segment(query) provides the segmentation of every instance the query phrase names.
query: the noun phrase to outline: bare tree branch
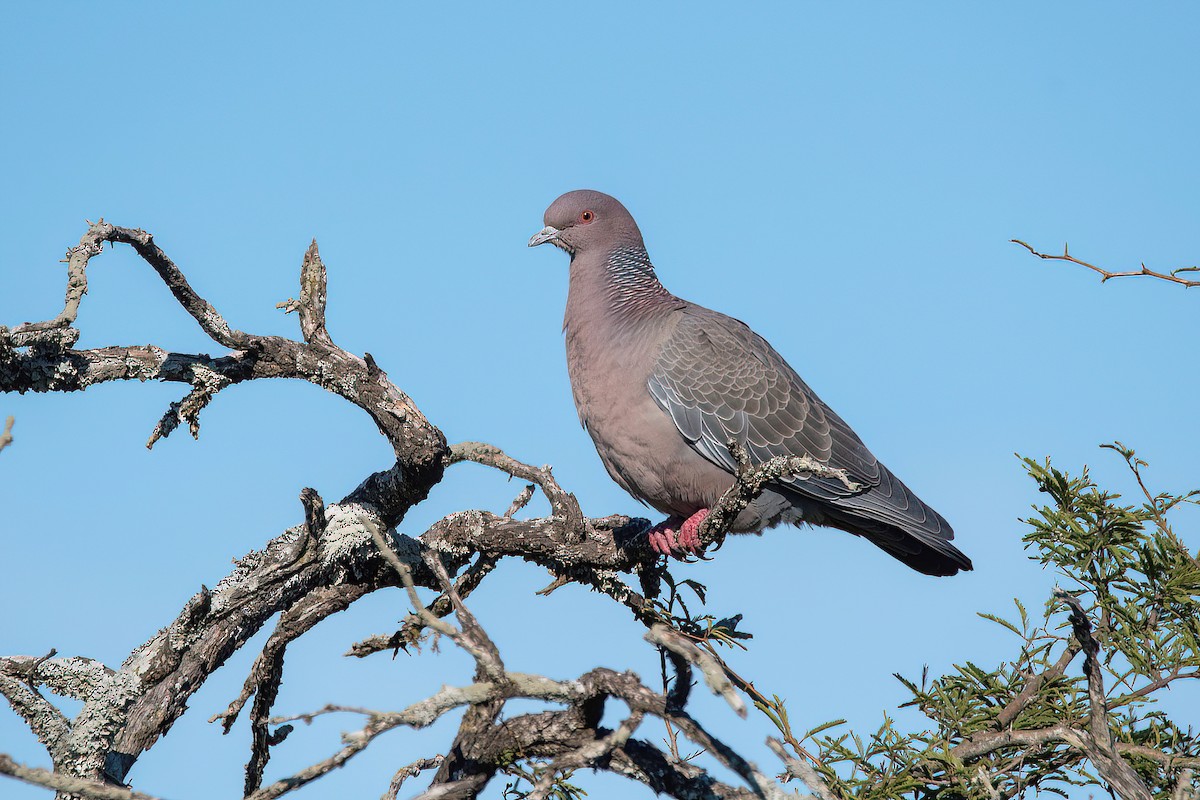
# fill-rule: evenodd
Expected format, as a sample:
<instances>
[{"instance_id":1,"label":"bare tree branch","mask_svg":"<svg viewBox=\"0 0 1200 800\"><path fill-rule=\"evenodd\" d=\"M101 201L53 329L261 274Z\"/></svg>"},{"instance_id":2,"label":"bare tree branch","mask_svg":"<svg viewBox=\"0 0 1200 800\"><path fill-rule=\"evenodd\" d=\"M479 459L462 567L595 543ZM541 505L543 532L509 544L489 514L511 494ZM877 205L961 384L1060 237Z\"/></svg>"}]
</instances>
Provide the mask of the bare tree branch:
<instances>
[{"instance_id":1,"label":"bare tree branch","mask_svg":"<svg viewBox=\"0 0 1200 800\"><path fill-rule=\"evenodd\" d=\"M1046 260L1064 261L1082 266L1101 275L1101 283L1113 278L1130 277L1149 277L1178 284L1188 288L1200 286L1200 281L1187 279L1180 277L1180 273L1189 273L1200 272L1200 267L1193 266L1177 268L1168 273L1161 273L1147 268L1143 262L1139 270L1122 272L1113 272L1076 258L1070 255L1068 249L1064 244L1064 251L1062 255L1057 255L1042 253L1020 239L1013 239L1009 241L1023 247L1036 257Z\"/></svg>"},{"instance_id":2,"label":"bare tree branch","mask_svg":"<svg viewBox=\"0 0 1200 800\"><path fill-rule=\"evenodd\" d=\"M1047 669L1027 681L1020 692L997 715L994 722L995 729L1002 729L1011 725L1017 718L1038 696L1045 684L1061 677L1069 665L1082 649L1077 640L1071 639L1057 661Z\"/></svg>"},{"instance_id":3,"label":"bare tree branch","mask_svg":"<svg viewBox=\"0 0 1200 800\"><path fill-rule=\"evenodd\" d=\"M96 660L76 656L63 658L23 656L0 657L0 674L23 681L34 686L46 686L56 694L87 701L107 677L111 676L114 671Z\"/></svg>"},{"instance_id":4,"label":"bare tree branch","mask_svg":"<svg viewBox=\"0 0 1200 800\"><path fill-rule=\"evenodd\" d=\"M70 391L108 380L149 379L181 381L215 388L262 377L298 377L339 394L368 412L392 445L398 461L391 469L371 476L344 501L328 511L328 527L312 552L295 553L302 529L294 529L273 541L263 553L252 553L212 592L203 589L188 605L174 623L134 653L118 671L103 678L62 743L56 766L80 777L120 781L139 754L156 740L183 710L189 695L272 615L284 611L315 589L344 584L370 587L395 583L368 545L368 528L386 528L395 522L441 478L446 449L444 438L374 364L333 347L310 326L315 345L276 337L253 337L230 327L223 317L191 288L181 272L145 231L120 228L101 222L90 226L80 245L69 254L69 284L65 311L53 320L0 330L0 390ZM67 350L75 338L56 336L74 320L85 285L85 267L104 241L129 243L157 271L177 300L214 341L236 351L227 357L183 356L152 347L108 348L92 351ZM323 268L311 247L301 291L314 313L305 316L312 323L323 303ZM207 399L195 394L189 411L175 416L193 419Z\"/></svg>"},{"instance_id":5,"label":"bare tree branch","mask_svg":"<svg viewBox=\"0 0 1200 800\"><path fill-rule=\"evenodd\" d=\"M363 585L321 587L313 591L282 614L272 634L252 667L241 692L230 704L226 711L213 716L208 722L221 721L225 733L229 732L246 702L264 686L272 682L271 676L281 668L287 646L326 618L347 608L355 601L369 592L372 587Z\"/></svg>"},{"instance_id":6,"label":"bare tree branch","mask_svg":"<svg viewBox=\"0 0 1200 800\"><path fill-rule=\"evenodd\" d=\"M747 714L745 703L737 693L726 672L725 665L711 654L699 648L684 635L661 624L656 624L644 637L647 641L665 648L678 655L699 669L712 692L724 699L739 717L746 718Z\"/></svg>"},{"instance_id":7,"label":"bare tree branch","mask_svg":"<svg viewBox=\"0 0 1200 800\"><path fill-rule=\"evenodd\" d=\"M791 755L785 748L783 743L770 736L766 741L768 746L784 763L787 775L800 780L813 792L813 796L818 800L839 800L818 772L806 762Z\"/></svg>"},{"instance_id":8,"label":"bare tree branch","mask_svg":"<svg viewBox=\"0 0 1200 800\"><path fill-rule=\"evenodd\" d=\"M27 767L16 762L7 754L0 754L0 774L6 775L26 783L96 800L159 800L153 796L130 790L122 786L117 786L72 776L39 768Z\"/></svg>"},{"instance_id":9,"label":"bare tree branch","mask_svg":"<svg viewBox=\"0 0 1200 800\"><path fill-rule=\"evenodd\" d=\"M469 461L496 468L514 477L532 482L542 489L550 503L554 516L564 520L572 541L581 541L583 537L584 519L577 500L574 495L563 490L554 478L549 465L538 468L517 461L493 446L478 442L463 442L451 446L448 464ZM511 520L514 511L504 516Z\"/></svg>"},{"instance_id":10,"label":"bare tree branch","mask_svg":"<svg viewBox=\"0 0 1200 800\"><path fill-rule=\"evenodd\" d=\"M0 694L6 698L13 709L25 722L54 759L61 752L62 744L70 733L71 727L67 718L55 705L41 696L35 689L24 683L8 676L0 674Z\"/></svg>"},{"instance_id":11,"label":"bare tree branch","mask_svg":"<svg viewBox=\"0 0 1200 800\"><path fill-rule=\"evenodd\" d=\"M419 774L423 771L437 768L445 758L440 755L432 757L420 759L397 770L381 800L397 800L399 791L406 780Z\"/></svg>"},{"instance_id":12,"label":"bare tree branch","mask_svg":"<svg viewBox=\"0 0 1200 800\"><path fill-rule=\"evenodd\" d=\"M375 653L391 650L394 654L403 648L407 653L407 647L418 643L427 627L424 614L414 614L403 622L399 631L389 635L375 635L354 644L344 655L362 658ZM498 562L497 558L490 556L479 556L456 580L454 584L455 591L462 597L468 596L495 567ZM453 606L448 596L444 592L426 606L426 610L436 618L441 619L453 611Z\"/></svg>"},{"instance_id":13,"label":"bare tree branch","mask_svg":"<svg viewBox=\"0 0 1200 800\"><path fill-rule=\"evenodd\" d=\"M1065 591L1057 590L1054 595L1071 607L1070 619L1075 638L1080 644L1085 655L1084 672L1087 679L1090 710L1088 721L1089 737L1084 740L1084 749L1102 776L1124 800L1151 800L1150 790L1129 764L1120 757L1116 739L1109 725L1102 670L1099 660L1099 644L1092 635L1091 624L1079 600Z\"/></svg>"},{"instance_id":14,"label":"bare tree branch","mask_svg":"<svg viewBox=\"0 0 1200 800\"><path fill-rule=\"evenodd\" d=\"M305 254L301 268L301 292L299 300L290 299L276 306L288 313L299 311L302 334L306 342L330 347L334 346L326 328L325 314L327 294L327 280L325 267L320 257L316 240L314 238Z\"/></svg>"},{"instance_id":15,"label":"bare tree branch","mask_svg":"<svg viewBox=\"0 0 1200 800\"><path fill-rule=\"evenodd\" d=\"M29 343L22 335L56 329L67 329L76 321L82 297L87 291L86 267L89 259L102 251L102 246L110 232L102 218L97 224L87 221L88 229L81 238L79 245L68 249L66 259L68 275L66 293L63 311L50 321L35 323L27 323L13 330L14 343L19 346ZM79 336L76 330L74 336L66 346L72 346Z\"/></svg>"},{"instance_id":16,"label":"bare tree branch","mask_svg":"<svg viewBox=\"0 0 1200 800\"><path fill-rule=\"evenodd\" d=\"M279 377L302 379L342 396L369 413L397 454L398 466L368 478L352 497L357 502L387 502L380 510L386 524L391 526L440 479L447 450L444 437L370 359L356 357L317 338L315 345L273 336L252 336L231 328L221 315L192 289L179 269L145 231L115 227L102 221L91 226L71 256L81 277L89 259L101 250L103 241L127 243L159 274L177 300L215 342L236 351L226 358L173 354L154 347L103 348L95 351L73 351L57 334L74 320L78 303L72 288L80 281L70 278L66 314L45 323L28 323L0 333L0 391L72 391L109 380L171 380L197 385L228 385L256 378ZM306 258L307 275L324 270ZM36 342L44 346L27 353L15 352ZM198 412L203 403L197 396L188 407Z\"/></svg>"},{"instance_id":17,"label":"bare tree branch","mask_svg":"<svg viewBox=\"0 0 1200 800\"><path fill-rule=\"evenodd\" d=\"M540 776L532 792L527 796L528 800L546 800L554 786L556 778L559 774L569 775L573 770L589 766L610 755L619 748L624 747L639 726L644 716L641 712L634 712L616 729L563 755L556 757Z\"/></svg>"}]
</instances>

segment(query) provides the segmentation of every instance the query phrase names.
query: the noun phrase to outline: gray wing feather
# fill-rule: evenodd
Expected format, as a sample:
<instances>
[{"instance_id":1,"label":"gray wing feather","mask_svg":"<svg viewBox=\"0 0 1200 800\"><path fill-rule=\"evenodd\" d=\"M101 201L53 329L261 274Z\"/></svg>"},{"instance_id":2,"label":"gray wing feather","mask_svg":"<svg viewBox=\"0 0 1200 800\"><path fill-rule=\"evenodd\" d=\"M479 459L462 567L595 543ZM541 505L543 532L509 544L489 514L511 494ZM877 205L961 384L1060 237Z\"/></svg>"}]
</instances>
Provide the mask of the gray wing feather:
<instances>
[{"instance_id":1,"label":"gray wing feather","mask_svg":"<svg viewBox=\"0 0 1200 800\"><path fill-rule=\"evenodd\" d=\"M753 464L778 456L807 455L844 472L862 488L852 492L838 479L813 476L788 477L777 488L809 506L815 501L827 523L866 537L889 553L919 570L936 574L951 574L959 568L970 568L970 560L949 543L954 533L944 518L924 503L876 459L850 427L818 397L772 347L740 321L691 304L680 311L680 322L665 342L647 384L651 394L692 447L711 462L733 474L738 468L726 445L731 438L744 446Z\"/></svg>"},{"instance_id":2,"label":"gray wing feather","mask_svg":"<svg viewBox=\"0 0 1200 800\"><path fill-rule=\"evenodd\" d=\"M707 309L689 305L663 348L647 385L658 405L669 414L682 435L706 458L732 473L737 469L726 443L733 438L744 446L755 464L780 455L808 455L834 467L845 470L854 482L866 487L879 485L883 468L848 425L822 402L772 347L743 323ZM784 480L788 486L823 500L852 495L842 482L832 478L798 477Z\"/></svg>"}]
</instances>

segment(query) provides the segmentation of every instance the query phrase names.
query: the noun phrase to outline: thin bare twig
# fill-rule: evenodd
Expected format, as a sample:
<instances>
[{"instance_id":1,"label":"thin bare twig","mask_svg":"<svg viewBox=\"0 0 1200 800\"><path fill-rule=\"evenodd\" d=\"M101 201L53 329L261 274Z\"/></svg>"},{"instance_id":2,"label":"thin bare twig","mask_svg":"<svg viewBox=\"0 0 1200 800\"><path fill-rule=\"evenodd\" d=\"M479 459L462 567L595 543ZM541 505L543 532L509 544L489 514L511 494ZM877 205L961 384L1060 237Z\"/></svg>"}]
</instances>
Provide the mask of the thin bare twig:
<instances>
[{"instance_id":1,"label":"thin bare twig","mask_svg":"<svg viewBox=\"0 0 1200 800\"><path fill-rule=\"evenodd\" d=\"M403 783L410 777L414 777L423 771L439 767L444 760L444 755L437 755L432 757L420 759L397 770L390 782L388 789L382 796L381 800L396 800Z\"/></svg>"},{"instance_id":2,"label":"thin bare twig","mask_svg":"<svg viewBox=\"0 0 1200 800\"><path fill-rule=\"evenodd\" d=\"M722 697L739 717L746 718L747 710L744 702L735 689L727 674L725 665L713 655L697 647L689 638L665 625L659 624L652 627L644 636L647 641L671 651L699 669L707 684L714 694Z\"/></svg>"},{"instance_id":3,"label":"thin bare twig","mask_svg":"<svg viewBox=\"0 0 1200 800\"><path fill-rule=\"evenodd\" d=\"M444 687L432 696L412 705L400 712L379 712L366 709L337 706L328 706L315 712L270 718L270 724L278 724L298 720L310 721L314 717L327 713L346 712L365 714L369 716L368 724L359 731L343 735L344 746L331 756L313 764L288 777L267 785L248 796L245 800L271 800L316 780L334 769L341 767L363 750L379 735L400 726L419 728L426 727L454 708L488 701L505 695L506 691L516 692L515 683L504 689L490 683L478 683L463 687ZM527 682L517 679L521 686L549 689L555 697L569 691L555 682L533 676L534 680Z\"/></svg>"},{"instance_id":4,"label":"thin bare twig","mask_svg":"<svg viewBox=\"0 0 1200 800\"><path fill-rule=\"evenodd\" d=\"M1064 261L1085 267L1101 275L1101 283L1105 282L1113 278L1130 277L1149 277L1178 284L1188 288L1200 286L1200 281L1187 279L1180 277L1180 273L1200 272L1200 267L1193 266L1177 268L1168 273L1162 273L1147 268L1143 261L1140 265L1140 269L1134 271L1116 272L1110 271L1070 255L1068 247L1064 244L1064 251L1062 255L1047 254L1040 252L1022 240L1014 239L1009 241L1023 247L1036 257L1046 260Z\"/></svg>"},{"instance_id":5,"label":"thin bare twig","mask_svg":"<svg viewBox=\"0 0 1200 800\"><path fill-rule=\"evenodd\" d=\"M56 648L51 648L46 654L33 660L28 667L26 683L32 688L38 684L37 674L39 669L46 663L50 661L58 652Z\"/></svg>"},{"instance_id":6,"label":"thin bare twig","mask_svg":"<svg viewBox=\"0 0 1200 800\"><path fill-rule=\"evenodd\" d=\"M588 742L574 750L554 759L540 775L532 792L527 796L528 800L546 800L552 791L558 775L569 775L571 771L590 766L619 748L624 747L641 723L644 716L643 712L635 711L614 730L604 737Z\"/></svg>"},{"instance_id":7,"label":"thin bare twig","mask_svg":"<svg viewBox=\"0 0 1200 800\"><path fill-rule=\"evenodd\" d=\"M447 636L475 659L479 671L478 678L502 682L505 678L505 671L496 646L484 632L459 598L440 558L436 553L424 560L440 582L444 594L448 596L462 627L458 629L438 617L421 601L414 584L411 567L398 557L382 529L374 527L371 532L374 542L389 563L396 571L409 596L412 606L424 625Z\"/></svg>"},{"instance_id":8,"label":"thin bare twig","mask_svg":"<svg viewBox=\"0 0 1200 800\"><path fill-rule=\"evenodd\" d=\"M421 639L426 626L422 615L412 615L404 622L399 630L389 635L375 635L354 644L344 655L362 658L374 653L391 650L394 656L401 649L407 650L408 645L417 644ZM469 596L498 563L498 557L487 555L481 555L454 581L454 591L462 598ZM426 610L439 619L449 615L454 609L451 601L447 594L443 593L426 606Z\"/></svg>"},{"instance_id":9,"label":"thin bare twig","mask_svg":"<svg viewBox=\"0 0 1200 800\"><path fill-rule=\"evenodd\" d=\"M840 800L813 766L789 754L781 741L769 736L766 741L768 746L784 763L787 775L798 779L804 783L818 800Z\"/></svg>"},{"instance_id":10,"label":"thin bare twig","mask_svg":"<svg viewBox=\"0 0 1200 800\"><path fill-rule=\"evenodd\" d=\"M460 625L460 631L456 634L451 634L451 639L475 658L477 665L476 680L489 679L495 681L505 681L505 668L497 646L459 596L439 554L427 553L425 559L426 564L437 578L441 585L443 594L449 598ZM433 616L425 609L420 609L428 619Z\"/></svg>"},{"instance_id":11,"label":"thin bare twig","mask_svg":"<svg viewBox=\"0 0 1200 800\"><path fill-rule=\"evenodd\" d=\"M374 527L371 531L372 538L386 559L399 576L416 614L420 617L426 627L432 628L439 633L452 637L458 635L459 631L452 625L437 617L425 607L421 601L413 580L411 567L400 559L386 539L386 535L382 528Z\"/></svg>"},{"instance_id":12,"label":"thin bare twig","mask_svg":"<svg viewBox=\"0 0 1200 800\"><path fill-rule=\"evenodd\" d=\"M1038 696L1043 686L1049 681L1055 680L1063 676L1068 666L1081 651L1081 647L1076 639L1071 638L1063 652L1055 663L1039 674L1027 680L1020 693L1000 710L993 722L994 729L1002 729L1011 725L1017 718Z\"/></svg>"},{"instance_id":13,"label":"thin bare twig","mask_svg":"<svg viewBox=\"0 0 1200 800\"><path fill-rule=\"evenodd\" d=\"M568 703L581 700L596 693L589 683L617 675L608 670L598 669L576 681L559 682L542 676L519 673L506 673L502 682L482 682L460 687L445 686L433 695L398 712L382 712L355 707L331 706L303 714L272 717L269 721L273 725L299 720L308 721L323 714L345 712L369 715L368 724L359 731L343 735L344 747L329 757L291 776L264 787L249 796L246 800L271 800L306 784L343 765L363 750L378 736L397 727L426 728L450 710L463 706L472 706L512 697L522 697ZM440 625L449 625L439 619L434 621Z\"/></svg>"}]
</instances>

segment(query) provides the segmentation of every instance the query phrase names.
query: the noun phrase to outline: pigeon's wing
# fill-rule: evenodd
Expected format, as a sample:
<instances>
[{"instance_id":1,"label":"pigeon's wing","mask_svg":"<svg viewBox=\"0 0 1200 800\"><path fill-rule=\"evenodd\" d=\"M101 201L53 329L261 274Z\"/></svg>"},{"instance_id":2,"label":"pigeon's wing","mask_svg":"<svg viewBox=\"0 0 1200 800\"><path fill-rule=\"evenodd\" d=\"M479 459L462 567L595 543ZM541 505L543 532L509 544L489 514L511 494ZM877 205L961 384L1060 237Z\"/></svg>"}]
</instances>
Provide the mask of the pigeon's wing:
<instances>
[{"instance_id":1,"label":"pigeon's wing","mask_svg":"<svg viewBox=\"0 0 1200 800\"><path fill-rule=\"evenodd\" d=\"M949 543L954 533L945 519L910 490L873 456L856 434L806 384L766 341L739 321L698 306L690 306L681 311L679 323L666 340L647 384L649 391L693 448L713 463L735 474L738 467L727 446L731 438L744 446L753 464L778 456L809 456L844 473L861 488L851 492L839 479L803 475L784 478L776 488L819 511L815 522L831 525L865 537L901 561L927 574L948 575L972 567L969 559Z\"/></svg>"},{"instance_id":2,"label":"pigeon's wing","mask_svg":"<svg viewBox=\"0 0 1200 800\"><path fill-rule=\"evenodd\" d=\"M753 464L761 463L775 456L809 456L831 467L844 470L852 481L865 488L878 486L885 471L850 427L818 398L781 356L765 341L742 322L694 305L682 310L678 325L664 343L647 385L657 404L670 415L679 431L700 454L732 474L738 467L727 446L731 438L744 446ZM800 476L783 480L788 487L817 499L829 500L854 494L837 478Z\"/></svg>"}]
</instances>

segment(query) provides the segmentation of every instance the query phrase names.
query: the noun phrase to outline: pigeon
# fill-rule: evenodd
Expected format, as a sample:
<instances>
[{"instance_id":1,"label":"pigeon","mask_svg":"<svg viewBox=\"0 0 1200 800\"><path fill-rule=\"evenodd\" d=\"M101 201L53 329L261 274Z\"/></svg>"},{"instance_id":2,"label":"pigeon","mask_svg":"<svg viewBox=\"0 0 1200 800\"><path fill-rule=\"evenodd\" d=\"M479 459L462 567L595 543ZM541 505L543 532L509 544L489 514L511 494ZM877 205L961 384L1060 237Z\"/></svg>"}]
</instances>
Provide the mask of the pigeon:
<instances>
[{"instance_id":1,"label":"pigeon","mask_svg":"<svg viewBox=\"0 0 1200 800\"><path fill-rule=\"evenodd\" d=\"M910 567L928 575L945 576L973 568L970 559L951 544L954 534L948 522L881 464L844 420L825 404L773 347L741 321L674 296L659 281L634 218L617 199L593 190L576 190L557 198L544 213L544 227L529 240L529 247L549 243L570 254L568 297L563 326L570 383L578 414L611 478L635 498L669 517L649 530L649 543L656 552L677 557L703 554L698 529L714 504L735 482L739 466L729 442L737 442L753 466L776 456L807 456L844 473L848 482L833 476L802 473L778 479L734 519L731 533L758 532L782 523L830 526L864 538Z\"/></svg>"}]
</instances>

